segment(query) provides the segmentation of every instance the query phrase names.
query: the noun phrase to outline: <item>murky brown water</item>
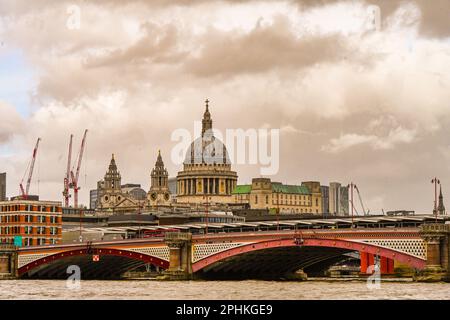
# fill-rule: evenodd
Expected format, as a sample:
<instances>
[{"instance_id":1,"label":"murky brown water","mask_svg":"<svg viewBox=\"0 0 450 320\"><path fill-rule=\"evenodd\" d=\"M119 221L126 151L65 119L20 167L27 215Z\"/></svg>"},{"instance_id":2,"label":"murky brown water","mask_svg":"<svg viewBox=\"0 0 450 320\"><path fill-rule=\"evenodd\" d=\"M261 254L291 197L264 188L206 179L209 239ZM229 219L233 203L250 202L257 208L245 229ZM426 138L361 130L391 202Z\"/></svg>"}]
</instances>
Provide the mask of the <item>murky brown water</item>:
<instances>
[{"instance_id":1,"label":"murky brown water","mask_svg":"<svg viewBox=\"0 0 450 320\"><path fill-rule=\"evenodd\" d=\"M150 280L128 281L81 281L79 289L68 289L64 280L14 280L12 281L0 281L0 299L163 299L180 299L184 300L199 299L290 299L311 299L315 300L326 299L450 299L450 284L441 283L427 284L408 282L382 282L379 289L369 289L364 281L318 281L294 282L258 281L199 281L165 282Z\"/></svg>"}]
</instances>

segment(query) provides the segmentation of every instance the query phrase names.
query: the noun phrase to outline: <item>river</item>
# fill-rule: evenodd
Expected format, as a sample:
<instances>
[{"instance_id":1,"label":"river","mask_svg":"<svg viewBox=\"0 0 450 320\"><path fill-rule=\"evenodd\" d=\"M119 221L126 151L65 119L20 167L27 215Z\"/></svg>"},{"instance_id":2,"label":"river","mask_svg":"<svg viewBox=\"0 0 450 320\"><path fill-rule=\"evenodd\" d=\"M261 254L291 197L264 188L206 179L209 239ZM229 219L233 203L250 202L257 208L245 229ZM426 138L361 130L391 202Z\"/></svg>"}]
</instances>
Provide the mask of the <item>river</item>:
<instances>
[{"instance_id":1,"label":"river","mask_svg":"<svg viewBox=\"0 0 450 320\"><path fill-rule=\"evenodd\" d=\"M367 283L363 281L353 280L340 280L336 281L322 280L310 280L301 282L265 281L248 280L244 281L171 281L137 280L109 281L86 280L79 283L79 287L73 286L64 280L5 280L0 282L0 299L7 299L137 299L156 299L160 300L173 299L190 300L197 299L230 300L228 299L249 300L280 299L297 300L310 299L314 300L327 299L428 299L450 299L450 284L442 283L433 283L395 282L381 281L379 288L368 288Z\"/></svg>"}]
</instances>

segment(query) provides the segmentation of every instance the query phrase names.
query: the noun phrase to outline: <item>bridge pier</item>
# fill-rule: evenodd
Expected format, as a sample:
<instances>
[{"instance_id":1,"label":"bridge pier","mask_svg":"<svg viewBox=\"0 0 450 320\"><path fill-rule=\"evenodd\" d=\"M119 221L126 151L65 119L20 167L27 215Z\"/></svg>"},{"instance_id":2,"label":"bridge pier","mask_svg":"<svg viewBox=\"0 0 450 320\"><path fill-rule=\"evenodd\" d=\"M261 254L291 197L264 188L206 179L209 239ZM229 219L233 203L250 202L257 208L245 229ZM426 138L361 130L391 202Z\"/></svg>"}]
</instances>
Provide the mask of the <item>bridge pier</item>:
<instances>
[{"instance_id":1,"label":"bridge pier","mask_svg":"<svg viewBox=\"0 0 450 320\"><path fill-rule=\"evenodd\" d=\"M438 282L443 281L450 282L449 248L450 232L450 225L442 224L423 224L420 233L426 243L427 259L425 269L418 273L414 278L416 281L423 282Z\"/></svg>"},{"instance_id":2,"label":"bridge pier","mask_svg":"<svg viewBox=\"0 0 450 320\"><path fill-rule=\"evenodd\" d=\"M18 255L16 246L7 244L9 245L0 245L0 280L4 280L17 279L18 277Z\"/></svg>"},{"instance_id":3,"label":"bridge pier","mask_svg":"<svg viewBox=\"0 0 450 320\"><path fill-rule=\"evenodd\" d=\"M193 275L192 268L192 233L176 232L170 232L165 234L165 241L169 248L169 268L164 272L162 276L158 277L159 280L187 280L192 279Z\"/></svg>"}]
</instances>

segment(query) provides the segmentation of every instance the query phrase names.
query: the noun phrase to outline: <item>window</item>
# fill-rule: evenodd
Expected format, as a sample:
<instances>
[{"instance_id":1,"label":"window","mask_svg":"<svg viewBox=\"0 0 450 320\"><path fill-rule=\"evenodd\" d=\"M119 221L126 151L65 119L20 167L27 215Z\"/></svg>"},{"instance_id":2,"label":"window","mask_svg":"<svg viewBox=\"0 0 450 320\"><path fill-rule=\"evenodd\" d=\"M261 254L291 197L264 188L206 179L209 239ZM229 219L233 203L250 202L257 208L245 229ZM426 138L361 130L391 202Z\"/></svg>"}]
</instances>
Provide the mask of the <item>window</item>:
<instances>
[{"instance_id":1,"label":"window","mask_svg":"<svg viewBox=\"0 0 450 320\"><path fill-rule=\"evenodd\" d=\"M255 195L255 204L259 203L258 202L258 197L259 196Z\"/></svg>"},{"instance_id":2,"label":"window","mask_svg":"<svg viewBox=\"0 0 450 320\"><path fill-rule=\"evenodd\" d=\"M270 196L266 195L266 204L269 204L269 197Z\"/></svg>"},{"instance_id":3,"label":"window","mask_svg":"<svg viewBox=\"0 0 450 320\"><path fill-rule=\"evenodd\" d=\"M30 226L25 226L25 234L32 234L32 227Z\"/></svg>"}]
</instances>

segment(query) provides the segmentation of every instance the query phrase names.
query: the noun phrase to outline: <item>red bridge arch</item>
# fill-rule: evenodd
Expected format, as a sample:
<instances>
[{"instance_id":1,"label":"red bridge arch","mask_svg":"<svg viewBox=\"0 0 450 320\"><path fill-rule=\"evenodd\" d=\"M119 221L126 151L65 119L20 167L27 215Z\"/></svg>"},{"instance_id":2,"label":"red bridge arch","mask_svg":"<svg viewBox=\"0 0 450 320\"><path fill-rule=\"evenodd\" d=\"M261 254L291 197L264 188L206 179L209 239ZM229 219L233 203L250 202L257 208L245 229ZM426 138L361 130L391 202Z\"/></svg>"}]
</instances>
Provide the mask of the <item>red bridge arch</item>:
<instances>
[{"instance_id":1,"label":"red bridge arch","mask_svg":"<svg viewBox=\"0 0 450 320\"><path fill-rule=\"evenodd\" d=\"M87 255L112 256L117 256L141 261L146 264L149 263L162 268L166 270L169 266L169 262L160 258L153 256L132 251L125 250L121 249L105 248L93 248L89 249L85 248L79 248L57 253L34 261L23 266L18 270L19 277L28 272L42 265L48 264L53 262L71 257Z\"/></svg>"},{"instance_id":2,"label":"red bridge arch","mask_svg":"<svg viewBox=\"0 0 450 320\"><path fill-rule=\"evenodd\" d=\"M379 255L379 256L389 258L408 265L416 269L424 269L426 264L426 260L404 253L387 248L371 244L339 239L309 238L303 240L303 241L300 245L295 239L291 238L292 239L286 239L270 240L254 243L232 248L212 255L204 258L192 264L192 271L196 272L204 268L217 262L228 258L234 256L249 252L272 248L291 247L295 246L320 247L336 248L345 249Z\"/></svg>"}]
</instances>

